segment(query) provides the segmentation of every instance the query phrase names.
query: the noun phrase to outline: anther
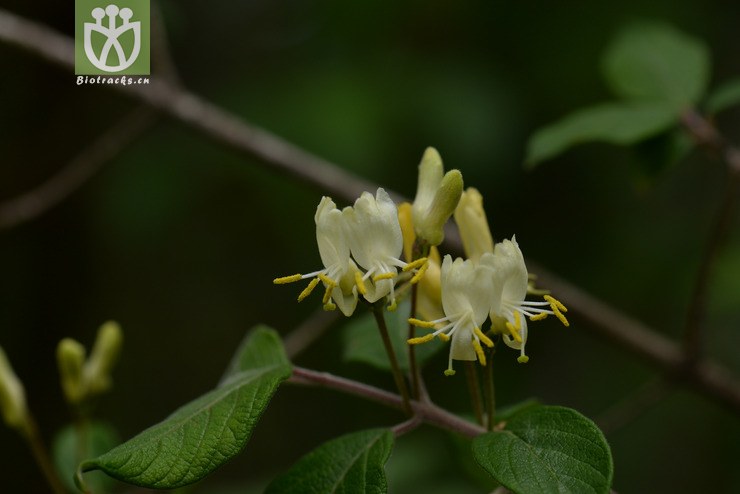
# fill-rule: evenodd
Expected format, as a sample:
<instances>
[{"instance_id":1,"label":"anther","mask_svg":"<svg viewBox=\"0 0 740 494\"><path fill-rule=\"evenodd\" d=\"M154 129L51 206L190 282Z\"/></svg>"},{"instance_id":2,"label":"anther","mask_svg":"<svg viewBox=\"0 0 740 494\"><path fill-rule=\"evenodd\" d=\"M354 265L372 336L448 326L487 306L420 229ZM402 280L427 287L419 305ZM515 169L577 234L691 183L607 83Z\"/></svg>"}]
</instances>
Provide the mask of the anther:
<instances>
[{"instance_id":1,"label":"anther","mask_svg":"<svg viewBox=\"0 0 740 494\"><path fill-rule=\"evenodd\" d=\"M507 321L506 323L506 327L509 331L511 335L517 342L522 343L522 340L518 330L513 324Z\"/></svg>"},{"instance_id":2,"label":"anther","mask_svg":"<svg viewBox=\"0 0 740 494\"><path fill-rule=\"evenodd\" d=\"M477 355L479 361L482 366L486 366L486 360L484 352L479 341L474 339L473 342L473 346Z\"/></svg>"},{"instance_id":3,"label":"anther","mask_svg":"<svg viewBox=\"0 0 740 494\"><path fill-rule=\"evenodd\" d=\"M431 321L425 321L414 318L408 318L408 323L415 326L425 328L433 328L435 327L435 323Z\"/></svg>"},{"instance_id":4,"label":"anther","mask_svg":"<svg viewBox=\"0 0 740 494\"><path fill-rule=\"evenodd\" d=\"M427 270L429 265L428 263L424 263L414 276L411 278L410 282L411 284L415 284L419 282L424 275Z\"/></svg>"},{"instance_id":5,"label":"anther","mask_svg":"<svg viewBox=\"0 0 740 494\"><path fill-rule=\"evenodd\" d=\"M376 275L373 277L373 281L377 282L383 280L393 279L396 275L396 273L390 272L386 272L388 273L383 273Z\"/></svg>"},{"instance_id":6,"label":"anther","mask_svg":"<svg viewBox=\"0 0 740 494\"><path fill-rule=\"evenodd\" d=\"M449 377L450 376L454 376L456 373L457 372L450 368L444 371L444 375Z\"/></svg>"},{"instance_id":7,"label":"anther","mask_svg":"<svg viewBox=\"0 0 740 494\"><path fill-rule=\"evenodd\" d=\"M337 285L337 282L331 278L330 278L323 273L318 273L318 278L327 285L327 288L332 287L332 288Z\"/></svg>"},{"instance_id":8,"label":"anther","mask_svg":"<svg viewBox=\"0 0 740 494\"><path fill-rule=\"evenodd\" d=\"M529 357L525 355L523 355L517 358L518 363L519 363L523 364L528 362L529 361Z\"/></svg>"},{"instance_id":9,"label":"anther","mask_svg":"<svg viewBox=\"0 0 740 494\"><path fill-rule=\"evenodd\" d=\"M315 279L312 279L308 286L299 294L298 299L299 302L306 298L313 290L318 284L319 283L319 279L317 278L313 278Z\"/></svg>"},{"instance_id":10,"label":"anther","mask_svg":"<svg viewBox=\"0 0 740 494\"><path fill-rule=\"evenodd\" d=\"M301 280L303 275L299 274L295 274L293 275L287 276L274 279L273 282L275 284L285 284L290 283Z\"/></svg>"},{"instance_id":11,"label":"anther","mask_svg":"<svg viewBox=\"0 0 740 494\"><path fill-rule=\"evenodd\" d=\"M357 285L358 291L361 295L365 295L367 292L365 284L360 271L355 271L355 284Z\"/></svg>"},{"instance_id":12,"label":"anther","mask_svg":"<svg viewBox=\"0 0 740 494\"><path fill-rule=\"evenodd\" d=\"M423 257L405 265L402 269L403 273L420 267L426 264L428 258L424 257Z\"/></svg>"},{"instance_id":13,"label":"anther","mask_svg":"<svg viewBox=\"0 0 740 494\"><path fill-rule=\"evenodd\" d=\"M336 305L330 301L323 305L323 309L326 311L332 311L336 309Z\"/></svg>"},{"instance_id":14,"label":"anther","mask_svg":"<svg viewBox=\"0 0 740 494\"><path fill-rule=\"evenodd\" d=\"M529 317L530 321L537 321L541 320L546 319L549 314L547 312L543 312L538 314L537 314Z\"/></svg>"},{"instance_id":15,"label":"anther","mask_svg":"<svg viewBox=\"0 0 740 494\"><path fill-rule=\"evenodd\" d=\"M553 310L557 307L560 311L565 312L569 311L568 310L561 302L550 295L545 295L543 298L548 302L549 302Z\"/></svg>"},{"instance_id":16,"label":"anther","mask_svg":"<svg viewBox=\"0 0 740 494\"><path fill-rule=\"evenodd\" d=\"M333 285L326 286L326 287L322 302L323 304L327 304L329 303L331 299L331 295L334 287Z\"/></svg>"},{"instance_id":17,"label":"anther","mask_svg":"<svg viewBox=\"0 0 740 494\"><path fill-rule=\"evenodd\" d=\"M431 341L434 337L434 335L435 334L431 333L424 336L408 339L407 342L410 345L415 345L425 343Z\"/></svg>"},{"instance_id":18,"label":"anther","mask_svg":"<svg viewBox=\"0 0 740 494\"><path fill-rule=\"evenodd\" d=\"M481 331L481 329L475 326L474 331L475 334L487 347L492 348L494 345L493 341Z\"/></svg>"},{"instance_id":19,"label":"anther","mask_svg":"<svg viewBox=\"0 0 740 494\"><path fill-rule=\"evenodd\" d=\"M443 342L447 342L450 340L450 336L448 334L444 333L439 333L438 335L439 339L443 341Z\"/></svg>"}]
</instances>

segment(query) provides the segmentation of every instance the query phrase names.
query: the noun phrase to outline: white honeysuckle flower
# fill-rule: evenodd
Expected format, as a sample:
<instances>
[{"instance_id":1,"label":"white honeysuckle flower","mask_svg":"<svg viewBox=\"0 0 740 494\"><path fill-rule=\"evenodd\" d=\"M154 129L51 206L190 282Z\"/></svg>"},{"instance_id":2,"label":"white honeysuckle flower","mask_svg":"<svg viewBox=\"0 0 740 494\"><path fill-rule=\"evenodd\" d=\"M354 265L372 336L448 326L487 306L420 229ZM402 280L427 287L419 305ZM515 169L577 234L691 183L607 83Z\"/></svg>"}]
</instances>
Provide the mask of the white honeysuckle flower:
<instances>
[{"instance_id":1,"label":"white honeysuckle flower","mask_svg":"<svg viewBox=\"0 0 740 494\"><path fill-rule=\"evenodd\" d=\"M350 316L355 310L358 299L358 291L355 281L360 272L357 266L350 257L350 249L342 211L338 210L332 199L324 196L318 205L315 216L317 245L324 269L305 274L299 274L275 279L274 284L283 284L309 278L313 278L309 284L298 297L299 302L307 297L320 281L324 284L325 290L323 301L325 310L332 310L337 306L345 316Z\"/></svg>"},{"instance_id":2,"label":"white honeysuckle flower","mask_svg":"<svg viewBox=\"0 0 740 494\"><path fill-rule=\"evenodd\" d=\"M565 326L569 325L563 313L567 311L564 305L549 295L544 296L545 301L527 301L526 296L528 291L529 281L528 273L524 259L515 237L494 245L493 255L484 255L479 262L492 268L494 289L490 294L490 316L494 331L502 333L504 342L509 347L520 350L519 363L526 363L529 359L524 350L528 336L527 318L534 321L543 319L549 315L555 315Z\"/></svg>"},{"instance_id":3,"label":"white honeysuckle flower","mask_svg":"<svg viewBox=\"0 0 740 494\"><path fill-rule=\"evenodd\" d=\"M396 206L384 188L378 188L375 196L366 191L356 201L353 207L346 207L342 212L350 250L354 259L365 271L364 275L356 274L355 284L368 302L373 303L390 294L390 310L396 307L394 287L399 268L408 271L424 264L427 259L421 259L407 264L400 259L403 247L403 239Z\"/></svg>"},{"instance_id":4,"label":"white honeysuckle flower","mask_svg":"<svg viewBox=\"0 0 740 494\"><path fill-rule=\"evenodd\" d=\"M453 261L450 255L445 255L441 269L441 287L442 305L446 317L432 321L423 321L413 318L409 319L410 323L421 327L434 328L444 324L441 328L422 337L409 339L408 344L417 344L429 341L438 336L445 341L452 339L449 356L449 365L444 375L454 375L452 360L477 361L486 366L486 359L480 342L491 348L494 344L480 329L487 318L490 310L490 294L493 289L493 273L488 265L458 258Z\"/></svg>"}]
</instances>

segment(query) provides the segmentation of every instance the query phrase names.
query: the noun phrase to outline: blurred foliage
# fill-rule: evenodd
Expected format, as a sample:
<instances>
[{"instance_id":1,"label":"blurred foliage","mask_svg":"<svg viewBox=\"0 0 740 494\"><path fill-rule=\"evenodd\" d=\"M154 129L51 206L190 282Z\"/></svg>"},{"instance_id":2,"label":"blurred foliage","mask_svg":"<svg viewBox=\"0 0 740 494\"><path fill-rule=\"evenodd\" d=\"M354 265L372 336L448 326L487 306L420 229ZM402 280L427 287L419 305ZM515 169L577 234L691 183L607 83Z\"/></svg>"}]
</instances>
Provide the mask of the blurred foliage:
<instances>
[{"instance_id":1,"label":"blurred foliage","mask_svg":"<svg viewBox=\"0 0 740 494\"><path fill-rule=\"evenodd\" d=\"M711 88L740 74L737 2L668 1L572 2L567 6L537 2L265 2L161 2L175 62L187 87L231 111L357 173L407 195L414 194L418 157L428 144L438 148L447 166L461 168L467 183L481 189L496 240L515 234L527 256L670 336L680 335L692 283L725 177L719 165L691 152L681 166L665 169L649 182L634 180L643 170L641 151L600 145L582 145L529 173L522 170L526 139L533 131L571 111L612 97L598 76L600 56L614 34L637 18L656 19L705 42L712 54ZM66 335L88 342L101 322L116 318L126 334L126 347L114 375L115 391L102 399L97 412L128 438L214 386L247 327L266 322L286 335L315 308L310 299L295 305L294 292L272 288L273 277L317 265L312 217L322 192L293 183L169 120L164 118L63 204L42 217L0 235L0 341L27 388L29 400L47 439L68 422L53 355L57 342ZM135 105L123 96L100 88L74 86L72 74L2 43L0 54L9 75L0 79L4 110L0 123L0 201L38 185ZM740 482L734 459L740 456L740 425L736 417L691 392L673 394L626 427L606 435L613 448L617 492L739 491ZM572 406L593 419L652 377L651 369L609 344L590 336L576 317L567 331L546 320L531 332L528 366L496 358L498 402L504 406L535 395L545 403ZM259 486L323 442L347 432L395 423L399 414L335 393L286 388L273 399L245 451L193 491L217 492L210 487L239 482ZM740 223L736 217L711 285L708 343L710 355L740 374L737 297L740 274ZM391 387L390 377L361 364L345 365L342 358L342 328L336 328L299 357L299 364ZM7 492L43 492L45 488L19 437L0 427L0 473ZM445 452L450 439L426 427L400 440L388 463L391 490L412 456L432 446ZM440 376L446 357L442 352L431 360L425 375L437 401L457 412L469 411L464 383ZM67 4L6 1L2 6L71 35L73 9ZM468 466L436 459L436 468L420 469L421 485L455 485ZM740 113L731 107L715 117L729 139L740 142ZM485 492L491 487L472 480L464 492Z\"/></svg>"}]
</instances>

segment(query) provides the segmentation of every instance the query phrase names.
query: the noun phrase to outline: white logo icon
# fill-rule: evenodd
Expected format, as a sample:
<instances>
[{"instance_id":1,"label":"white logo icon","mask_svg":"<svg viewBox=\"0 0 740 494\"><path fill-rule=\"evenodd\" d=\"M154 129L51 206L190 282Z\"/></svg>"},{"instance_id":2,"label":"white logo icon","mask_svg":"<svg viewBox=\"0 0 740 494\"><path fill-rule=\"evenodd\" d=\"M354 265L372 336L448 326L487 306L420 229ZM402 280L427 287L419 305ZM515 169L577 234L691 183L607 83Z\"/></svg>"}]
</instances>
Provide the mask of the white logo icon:
<instances>
[{"instance_id":1,"label":"white logo icon","mask_svg":"<svg viewBox=\"0 0 740 494\"><path fill-rule=\"evenodd\" d=\"M129 22L133 15L133 11L129 8L119 9L117 5L112 4L107 6L105 10L99 7L92 9L91 14L96 23L84 23L84 47L87 58L95 67L106 72L118 72L130 67L136 60L141 50L141 25L139 21ZM127 56L118 38L128 30L132 30L134 37L133 49ZM97 32L105 36L106 40L98 56L93 50L92 41L92 32ZM118 65L108 65L108 59L113 49L118 59ZM121 18L123 22L120 26L116 26L117 16ZM108 26L103 26L103 19L106 15L108 19Z\"/></svg>"}]
</instances>

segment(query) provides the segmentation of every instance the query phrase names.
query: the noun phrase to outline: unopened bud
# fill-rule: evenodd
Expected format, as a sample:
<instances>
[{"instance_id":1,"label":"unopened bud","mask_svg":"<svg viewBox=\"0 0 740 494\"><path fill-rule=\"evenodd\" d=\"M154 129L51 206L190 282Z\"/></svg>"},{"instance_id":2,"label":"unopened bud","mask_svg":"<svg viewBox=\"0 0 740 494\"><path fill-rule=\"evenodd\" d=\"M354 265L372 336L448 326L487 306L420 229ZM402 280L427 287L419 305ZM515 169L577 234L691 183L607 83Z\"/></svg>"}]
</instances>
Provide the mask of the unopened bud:
<instances>
[{"instance_id":1,"label":"unopened bud","mask_svg":"<svg viewBox=\"0 0 740 494\"><path fill-rule=\"evenodd\" d=\"M84 368L84 377L87 384L87 389L90 394L96 394L107 390L111 384L111 379L110 374L116 362L121 349L123 337L120 327L117 322L109 321L102 325L98 332L97 337L89 358Z\"/></svg>"},{"instance_id":2,"label":"unopened bud","mask_svg":"<svg viewBox=\"0 0 740 494\"><path fill-rule=\"evenodd\" d=\"M57 360L60 376L61 385L65 396L68 402L74 404L78 403L84 398L86 393L85 384L83 381L83 368L85 361L85 349L82 344L70 338L62 339L57 347Z\"/></svg>"},{"instance_id":3,"label":"unopened bud","mask_svg":"<svg viewBox=\"0 0 740 494\"><path fill-rule=\"evenodd\" d=\"M462 195L454 214L454 218L459 230L464 249L467 257L477 262L483 254L487 252L492 253L494 248L493 240L485 212L483 208L483 202L481 194L475 188L469 187Z\"/></svg>"},{"instance_id":4,"label":"unopened bud","mask_svg":"<svg viewBox=\"0 0 740 494\"><path fill-rule=\"evenodd\" d=\"M463 190L463 182L462 175L459 170L452 170L443 175L443 168L442 161L436 149L429 147L425 152L419 167L419 175L417 191L412 210L416 235L431 245L439 245L444 239L444 225L455 210Z\"/></svg>"},{"instance_id":5,"label":"unopened bud","mask_svg":"<svg viewBox=\"0 0 740 494\"><path fill-rule=\"evenodd\" d=\"M2 348L0 346L0 410L7 425L12 428L17 429L22 431L28 427L29 421L25 396L25 391L23 385L14 372Z\"/></svg>"}]
</instances>

